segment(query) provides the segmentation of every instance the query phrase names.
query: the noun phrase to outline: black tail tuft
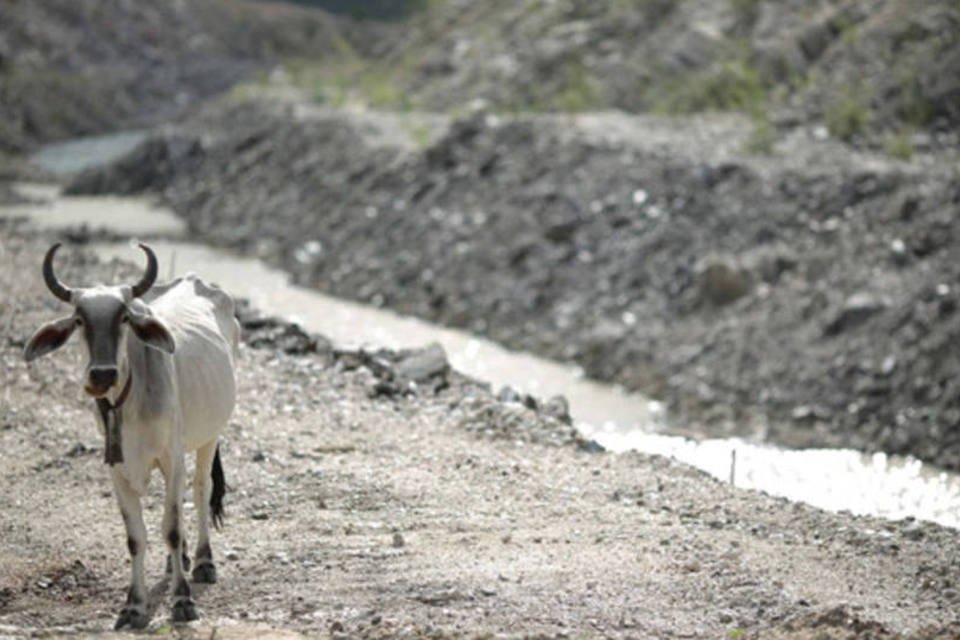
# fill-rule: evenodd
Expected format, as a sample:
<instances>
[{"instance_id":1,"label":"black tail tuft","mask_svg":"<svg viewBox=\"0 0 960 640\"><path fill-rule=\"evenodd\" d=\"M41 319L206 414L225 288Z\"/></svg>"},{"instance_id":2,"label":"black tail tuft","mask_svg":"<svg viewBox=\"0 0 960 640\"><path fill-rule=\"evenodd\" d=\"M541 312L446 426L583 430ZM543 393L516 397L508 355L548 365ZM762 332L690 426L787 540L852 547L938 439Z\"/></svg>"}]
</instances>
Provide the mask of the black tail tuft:
<instances>
[{"instance_id":1,"label":"black tail tuft","mask_svg":"<svg viewBox=\"0 0 960 640\"><path fill-rule=\"evenodd\" d=\"M224 474L219 452L219 445L217 447L211 471L212 484L213 483L210 501L211 513L211 518L215 528L220 529L222 525L224 513L223 506L223 499L226 488Z\"/></svg>"}]
</instances>

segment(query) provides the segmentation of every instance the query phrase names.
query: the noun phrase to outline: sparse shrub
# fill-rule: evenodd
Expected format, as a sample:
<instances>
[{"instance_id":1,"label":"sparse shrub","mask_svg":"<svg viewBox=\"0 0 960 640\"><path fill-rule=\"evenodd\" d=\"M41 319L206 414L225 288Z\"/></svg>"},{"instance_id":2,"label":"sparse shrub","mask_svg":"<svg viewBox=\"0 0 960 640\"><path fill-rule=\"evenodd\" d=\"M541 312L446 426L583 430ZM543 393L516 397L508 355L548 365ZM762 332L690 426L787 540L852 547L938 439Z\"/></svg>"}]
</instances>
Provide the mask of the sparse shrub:
<instances>
[{"instance_id":1,"label":"sparse shrub","mask_svg":"<svg viewBox=\"0 0 960 640\"><path fill-rule=\"evenodd\" d=\"M886 153L891 157L902 160L911 160L914 150L910 130L906 129L902 129L896 133L889 135L884 142L884 148Z\"/></svg>"},{"instance_id":2,"label":"sparse shrub","mask_svg":"<svg viewBox=\"0 0 960 640\"><path fill-rule=\"evenodd\" d=\"M840 95L836 99L827 109L825 113L825 118L828 129L832 135L842 140L848 141L865 130L869 123L870 117L870 112L864 101L860 96L860 92L854 89L849 89Z\"/></svg>"},{"instance_id":3,"label":"sparse shrub","mask_svg":"<svg viewBox=\"0 0 960 640\"><path fill-rule=\"evenodd\" d=\"M753 129L745 144L744 150L748 153L762 155L768 155L772 153L774 145L776 141L776 132L770 120L765 111L759 111L754 113L752 117L753 123Z\"/></svg>"},{"instance_id":4,"label":"sparse shrub","mask_svg":"<svg viewBox=\"0 0 960 640\"><path fill-rule=\"evenodd\" d=\"M581 112L600 107L601 101L600 92L595 82L582 62L578 61L569 62L563 67L561 88L552 102L557 110L567 112Z\"/></svg>"},{"instance_id":5,"label":"sparse shrub","mask_svg":"<svg viewBox=\"0 0 960 640\"><path fill-rule=\"evenodd\" d=\"M924 94L916 79L917 70L913 69L909 72L903 71L898 103L898 111L901 118L907 123L913 126L922 127L930 123L932 117L933 109L929 100Z\"/></svg>"},{"instance_id":6,"label":"sparse shrub","mask_svg":"<svg viewBox=\"0 0 960 640\"><path fill-rule=\"evenodd\" d=\"M378 71L368 71L359 75L357 82L360 94L367 104L377 108L386 109L409 110L411 106L405 94L399 87L391 74Z\"/></svg>"},{"instance_id":7,"label":"sparse shrub","mask_svg":"<svg viewBox=\"0 0 960 640\"><path fill-rule=\"evenodd\" d=\"M414 144L420 149L425 149L430 146L431 138L431 130L427 125L420 123L405 123L405 128Z\"/></svg>"},{"instance_id":8,"label":"sparse shrub","mask_svg":"<svg viewBox=\"0 0 960 640\"><path fill-rule=\"evenodd\" d=\"M712 69L702 72L683 75L667 83L663 90L663 94L657 102L657 109L669 113L692 113L706 111L725 111L738 110L752 112L763 107L766 97L766 92L758 73L742 59L724 63Z\"/></svg>"},{"instance_id":9,"label":"sparse shrub","mask_svg":"<svg viewBox=\"0 0 960 640\"><path fill-rule=\"evenodd\" d=\"M731 8L736 18L738 23L749 26L755 22L759 14L759 6L763 0L728 0Z\"/></svg>"}]
</instances>

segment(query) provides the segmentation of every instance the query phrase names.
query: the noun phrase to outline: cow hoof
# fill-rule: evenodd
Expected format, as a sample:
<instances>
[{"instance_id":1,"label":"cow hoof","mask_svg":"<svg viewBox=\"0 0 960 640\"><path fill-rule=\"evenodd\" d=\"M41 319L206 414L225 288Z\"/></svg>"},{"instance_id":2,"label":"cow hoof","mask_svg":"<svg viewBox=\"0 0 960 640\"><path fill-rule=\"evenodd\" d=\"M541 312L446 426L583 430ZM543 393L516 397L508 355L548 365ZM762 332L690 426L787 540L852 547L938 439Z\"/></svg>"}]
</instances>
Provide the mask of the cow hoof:
<instances>
[{"instance_id":1,"label":"cow hoof","mask_svg":"<svg viewBox=\"0 0 960 640\"><path fill-rule=\"evenodd\" d=\"M217 582L217 572L214 564L209 562L199 563L193 570L192 575L193 582L197 583L212 584Z\"/></svg>"},{"instance_id":2,"label":"cow hoof","mask_svg":"<svg viewBox=\"0 0 960 640\"><path fill-rule=\"evenodd\" d=\"M188 555L184 554L182 558L183 569L185 572L190 570L191 565L191 561ZM172 558L168 553L166 563L166 568L165 570L167 574L172 574Z\"/></svg>"},{"instance_id":3,"label":"cow hoof","mask_svg":"<svg viewBox=\"0 0 960 640\"><path fill-rule=\"evenodd\" d=\"M149 617L142 611L130 607L126 607L120 613L115 624L114 630L119 630L128 627L135 629L143 629L149 624Z\"/></svg>"},{"instance_id":4,"label":"cow hoof","mask_svg":"<svg viewBox=\"0 0 960 640\"><path fill-rule=\"evenodd\" d=\"M196 611L195 603L189 599L182 599L175 602L173 606L172 616L175 623L190 622L198 619L198 615Z\"/></svg>"}]
</instances>

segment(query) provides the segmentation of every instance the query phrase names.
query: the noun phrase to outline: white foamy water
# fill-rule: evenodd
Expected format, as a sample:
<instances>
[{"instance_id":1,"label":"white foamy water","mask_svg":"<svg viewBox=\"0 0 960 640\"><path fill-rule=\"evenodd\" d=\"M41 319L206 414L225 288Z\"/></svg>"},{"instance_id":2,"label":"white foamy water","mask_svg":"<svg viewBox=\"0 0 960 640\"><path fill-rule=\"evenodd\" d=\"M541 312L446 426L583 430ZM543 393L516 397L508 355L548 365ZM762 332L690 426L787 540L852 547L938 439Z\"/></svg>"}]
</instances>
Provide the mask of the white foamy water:
<instances>
[{"instance_id":1,"label":"white foamy water","mask_svg":"<svg viewBox=\"0 0 960 640\"><path fill-rule=\"evenodd\" d=\"M656 432L664 428L660 405L642 396L584 379L577 368L503 348L485 339L384 310L339 299L289 284L287 275L258 261L185 241L151 240L161 262L161 273L166 274L172 266L177 274L193 271L240 297L249 298L259 309L297 321L310 331L323 333L341 346L411 347L440 342L455 368L497 386L506 384L542 397L561 393L567 397L579 430L614 452L636 450L673 457L727 481L731 476L731 452L736 451L734 484L828 509L898 519L909 515L960 529L960 476L933 468L913 459L864 454L849 450L788 450L731 439L692 440ZM40 225L53 228L84 223L147 239L150 235L182 233L183 225L171 212L151 206L144 198L59 197L51 188L26 185L22 190L30 195L52 197L50 204L0 208L0 216L27 216ZM93 249L104 259L141 260L140 253L124 242L93 245Z\"/></svg>"}]
</instances>

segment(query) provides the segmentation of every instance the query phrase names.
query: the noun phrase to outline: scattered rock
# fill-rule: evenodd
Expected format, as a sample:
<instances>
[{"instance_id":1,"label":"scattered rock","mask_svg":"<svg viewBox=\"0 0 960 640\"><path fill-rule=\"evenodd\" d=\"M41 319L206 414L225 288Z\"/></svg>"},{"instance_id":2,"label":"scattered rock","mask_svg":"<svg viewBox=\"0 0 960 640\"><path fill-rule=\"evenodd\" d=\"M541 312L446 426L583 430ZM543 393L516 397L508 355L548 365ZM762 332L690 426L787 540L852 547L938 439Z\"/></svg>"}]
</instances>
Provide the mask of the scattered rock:
<instances>
[{"instance_id":1,"label":"scattered rock","mask_svg":"<svg viewBox=\"0 0 960 640\"><path fill-rule=\"evenodd\" d=\"M570 408L567 400L563 395L558 395L552 397L543 404L540 411L545 415L549 416L567 425L573 425L573 420L570 414Z\"/></svg>"},{"instance_id":2,"label":"scattered rock","mask_svg":"<svg viewBox=\"0 0 960 640\"><path fill-rule=\"evenodd\" d=\"M404 353L394 365L393 370L396 377L404 378L415 382L422 383L432 378L445 376L450 369L445 350L438 344L432 344L421 349Z\"/></svg>"},{"instance_id":3,"label":"scattered rock","mask_svg":"<svg viewBox=\"0 0 960 640\"><path fill-rule=\"evenodd\" d=\"M826 335L833 336L862 324L867 320L884 310L890 304L884 298L867 292L859 292L849 297L844 303L841 309L827 325L824 331Z\"/></svg>"},{"instance_id":4,"label":"scattered rock","mask_svg":"<svg viewBox=\"0 0 960 640\"><path fill-rule=\"evenodd\" d=\"M704 299L716 305L726 305L747 294L751 287L751 279L749 273L742 268L735 259L728 256L712 256L699 263L696 270L701 294Z\"/></svg>"}]
</instances>

